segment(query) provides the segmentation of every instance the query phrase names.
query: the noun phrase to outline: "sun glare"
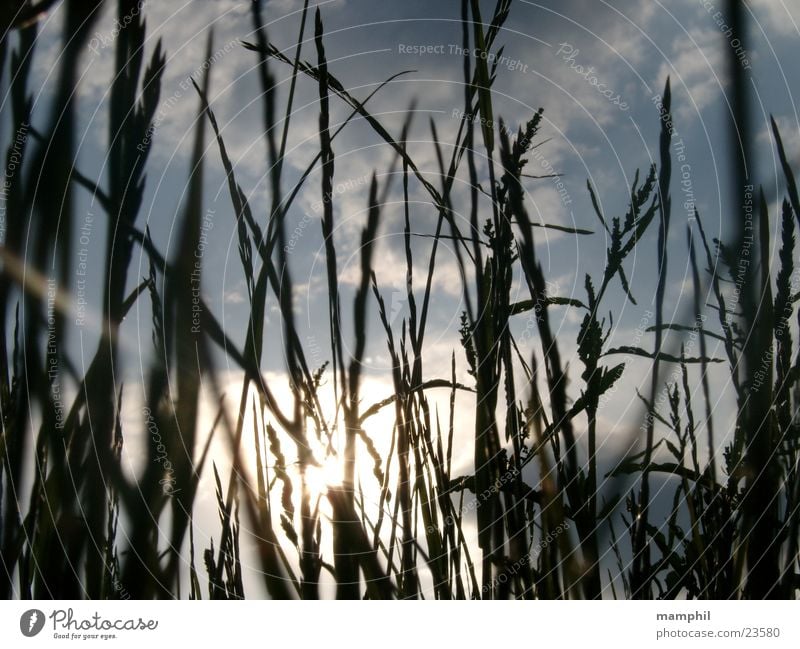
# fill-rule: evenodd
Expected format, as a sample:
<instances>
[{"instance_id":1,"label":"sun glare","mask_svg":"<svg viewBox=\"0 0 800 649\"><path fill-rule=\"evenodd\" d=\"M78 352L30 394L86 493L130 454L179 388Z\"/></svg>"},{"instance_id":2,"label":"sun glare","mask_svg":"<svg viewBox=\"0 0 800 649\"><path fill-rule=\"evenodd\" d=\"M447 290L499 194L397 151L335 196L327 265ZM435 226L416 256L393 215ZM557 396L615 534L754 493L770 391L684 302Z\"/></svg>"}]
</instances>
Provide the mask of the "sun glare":
<instances>
[{"instance_id":1,"label":"sun glare","mask_svg":"<svg viewBox=\"0 0 800 649\"><path fill-rule=\"evenodd\" d=\"M343 467L339 457L330 454L319 466L309 465L306 470L306 483L309 490L313 495L317 495L324 496L331 487L341 486L343 481Z\"/></svg>"}]
</instances>

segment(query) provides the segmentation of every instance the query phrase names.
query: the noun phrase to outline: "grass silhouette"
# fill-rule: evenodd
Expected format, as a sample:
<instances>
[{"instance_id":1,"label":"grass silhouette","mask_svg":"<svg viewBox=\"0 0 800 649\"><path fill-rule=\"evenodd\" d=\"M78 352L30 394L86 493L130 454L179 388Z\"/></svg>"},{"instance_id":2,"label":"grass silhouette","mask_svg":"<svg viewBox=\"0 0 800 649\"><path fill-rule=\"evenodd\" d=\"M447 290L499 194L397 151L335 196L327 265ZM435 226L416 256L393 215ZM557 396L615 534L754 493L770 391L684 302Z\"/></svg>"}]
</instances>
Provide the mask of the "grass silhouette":
<instances>
[{"instance_id":1,"label":"grass silhouette","mask_svg":"<svg viewBox=\"0 0 800 649\"><path fill-rule=\"evenodd\" d=\"M134 0L118 0L113 76L108 89L108 178L102 186L81 173L75 142L77 63L104 3L64 0L66 39L48 112L35 116L30 84L39 28L33 8L5 21L0 60L10 96L2 112L6 142L6 220L0 291L2 434L0 438L0 591L7 598L245 598L242 539L252 546L269 597L318 599L330 582L341 599L794 598L800 588L800 449L797 413L800 354L796 345L795 224L800 222L797 185L776 122L771 132L787 192L779 215L770 214L764 194L752 188L751 226L733 215L728 241L708 239L699 212L687 228L684 260L691 269L692 308L684 322L666 321L667 267L681 251L669 246L672 178L672 98L667 79L657 117L661 124L659 162L635 173L624 215L605 215L594 186L587 185L600 232L534 222L526 205L527 164L543 137L542 109L514 129L494 113L492 87L497 74L498 40L513 3L499 0L487 22L477 0L461 2L463 46L477 55L464 60L464 103L455 141L442 143L433 120L429 129L439 173L424 172L407 149L414 108L394 136L370 110L370 102L397 74L360 100L340 82L326 57L323 15L304 1L292 54L269 42L260 1L251 5L252 32L245 44L260 79L269 204L254 204L242 188L209 98L211 65L194 85L198 115L183 206L176 225L180 250L164 253L142 221L147 169L169 45L159 43L145 62L146 24ZM246 286L247 323L219 320L199 289L212 269L195 265L204 220L204 170L214 163L223 168L235 221L237 255ZM358 119L394 154L389 173L372 175L358 250L355 289L343 290L337 236L337 137ZM100 341L87 367L75 367L68 341L78 288L69 253L79 230L75 192L89 192L106 219ZM303 290L292 280L289 237L296 198L319 177L321 257L328 335L321 362L299 329L293 303ZM149 299L153 341L139 421L146 433L144 471L131 478L124 465L123 405L130 396L119 380L121 323L134 306ZM555 295L542 267L535 234L543 226L577 236L605 236L606 259L582 280L585 296ZM619 288L631 303L630 259L657 229L655 301L646 343L616 344L608 292ZM648 393L629 395L642 406L630 426L642 439L607 471L597 448L604 424L600 413L636 357L650 362ZM461 278L460 342L445 372L424 362L443 246L452 248ZM316 88L318 98L317 151L291 188L284 171L296 92L304 83ZM380 238L393 181L400 184L405 283L386 294L377 280ZM374 404L364 387L369 321L379 319L393 394ZM714 419L711 366L726 368L737 409L734 431L723 431ZM205 546L194 535L205 476L213 477L220 533ZM425 192L434 225L427 256L421 259L411 222L414 189ZM564 362L565 333L550 318L554 307L578 313L577 365ZM343 467L343 481L318 494L311 475L333 459ZM221 358L243 378L238 404L225 400ZM267 354L283 360L290 389L286 398L264 369ZM734 75L738 128L750 138L742 74ZM382 441L368 436L365 421L381 412L392 413ZM525 356L513 331L526 316L537 348ZM292 71L285 106L280 107L274 71L281 66ZM459 447L471 449L472 470L460 476L452 458ZM220 473L211 441L225 445L231 468ZM132 284L134 256L143 254L148 276ZM281 322L278 342L265 334L271 308ZM370 465L376 502L369 502L361 464ZM656 506L655 485L673 495L667 510ZM430 394L446 390L449 408L442 413ZM208 393L217 413L212 421L200 414ZM350 111L339 125L332 123L333 103ZM736 30L744 32L738 1L733 3ZM469 384L457 379L456 365L468 367ZM524 299L515 298L514 279L520 277ZM461 218L453 207L455 199L469 207ZM578 399L568 397L568 381L578 385ZM244 452L251 431L255 453Z\"/></svg>"}]
</instances>

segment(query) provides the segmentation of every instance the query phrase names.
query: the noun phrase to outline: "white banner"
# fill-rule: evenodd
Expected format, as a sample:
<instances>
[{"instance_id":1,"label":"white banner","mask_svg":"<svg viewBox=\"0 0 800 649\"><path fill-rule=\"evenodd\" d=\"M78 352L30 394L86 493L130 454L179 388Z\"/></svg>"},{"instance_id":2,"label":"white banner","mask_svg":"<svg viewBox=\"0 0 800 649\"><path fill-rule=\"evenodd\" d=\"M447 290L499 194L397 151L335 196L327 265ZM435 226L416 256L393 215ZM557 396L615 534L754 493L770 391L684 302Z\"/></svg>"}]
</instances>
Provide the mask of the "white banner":
<instances>
[{"instance_id":1,"label":"white banner","mask_svg":"<svg viewBox=\"0 0 800 649\"><path fill-rule=\"evenodd\" d=\"M666 646L731 647L798 647L800 607L796 602L556 602L548 601L486 602L300 602L244 601L236 602L142 601L90 602L10 601L0 604L0 644L4 649L16 648L88 646L92 647L137 648L186 647L188 642L204 648L230 649L241 646L292 647L346 647L350 649L426 649L431 647L498 648L506 642L528 646L579 646L633 648Z\"/></svg>"}]
</instances>

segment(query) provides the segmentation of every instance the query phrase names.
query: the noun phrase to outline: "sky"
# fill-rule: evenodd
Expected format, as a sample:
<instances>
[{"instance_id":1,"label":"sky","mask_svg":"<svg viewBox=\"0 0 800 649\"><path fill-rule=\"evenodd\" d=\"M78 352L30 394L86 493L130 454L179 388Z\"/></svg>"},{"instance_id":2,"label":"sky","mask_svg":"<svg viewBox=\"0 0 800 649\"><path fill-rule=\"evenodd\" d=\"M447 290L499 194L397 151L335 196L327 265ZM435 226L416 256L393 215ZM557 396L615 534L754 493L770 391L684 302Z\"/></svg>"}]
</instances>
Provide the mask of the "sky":
<instances>
[{"instance_id":1,"label":"sky","mask_svg":"<svg viewBox=\"0 0 800 649\"><path fill-rule=\"evenodd\" d=\"M676 250L668 288L673 301L684 291L686 224L696 205L710 234L717 237L730 205L726 204L728 111L726 53L730 40L714 14L721 9L709 1L536 3L517 1L496 43L504 48L493 92L494 113L515 130L541 106L545 117L528 171L533 174L562 173L562 179L531 179L526 185L534 220L595 230L599 236L579 237L550 230L537 230L539 254L548 278L563 296L582 293L584 273L598 271L606 246L585 185L592 183L605 216L624 215L634 174L657 159L659 123L655 99L671 76L676 146L685 145L686 164L673 172L674 212L671 238ZM208 33L213 29L212 103L239 179L257 213L265 214L269 204L259 85L253 57L239 43L252 39L248 2L222 1L144 3L150 52L160 38L169 57L150 162L145 217L161 249L174 256L179 248L175 233L188 174L188 160L198 103L187 77L200 77ZM463 106L460 1L387 3L330 0L320 4L330 70L357 97L363 97L389 76L410 69L368 104L396 136L410 104L416 105L409 147L422 172L439 181L429 122L434 120L445 156L449 156ZM380 228L382 260L377 279L388 296L404 286L398 178L387 175L395 154L359 119L336 139L335 209L342 283L351 286L358 281L358 251L371 173L376 172L380 183L394 182ZM800 2L760 1L748 3L755 19L744 60L751 70L758 127L757 147L762 159L767 195L773 203L782 187L775 187L772 150L765 115L775 114L791 154L799 149L798 116L792 93L800 74L789 62L800 13ZM207 298L225 318L240 319L246 312L245 286L240 272L232 210L216 147L209 139L206 158L206 207L213 222L212 243L205 255ZM80 163L85 174L102 180L107 131L106 100L113 55L114 17L110 4L87 50L81 96ZM315 169L289 216L288 232L293 279L310 297L296 309L315 336L317 296L324 295L324 274L319 273L320 234L319 173ZM290 187L318 149L316 83L300 78L287 151L285 186ZM463 304L454 254L445 248L434 284L443 299L432 323L446 358ZM266 14L269 39L292 54L302 2L268 2ZM58 49L59 10L55 11L44 28L37 63L41 101L46 101L49 75ZM627 270L648 298L654 274L653 246L645 243ZM429 234L434 223L429 200L418 185L412 187L412 229ZM282 99L288 90L290 70L277 62L272 67ZM303 49L303 58L316 59L310 19ZM332 123L338 123L348 112L334 99ZM427 241L419 239L419 270L425 267ZM622 328L626 321L621 292L619 300ZM484 16L489 16L493 5L483 2Z\"/></svg>"},{"instance_id":2,"label":"sky","mask_svg":"<svg viewBox=\"0 0 800 649\"><path fill-rule=\"evenodd\" d=\"M800 66L796 66L800 0L751 0L746 4L751 23L745 50L726 30L722 0L633 1L571 0L536 2L517 0L495 44L504 47L492 92L495 115L515 130L541 107L544 117L527 172L556 178L526 179L527 205L534 222L594 230L593 237L536 229L537 252L553 294L584 299L584 274L601 275L607 242L589 199L587 182L593 186L605 217L624 216L634 175L658 159L659 115L657 101L669 76L673 90L674 146L685 158L673 167L673 205L666 319L685 325L691 299L686 237L696 207L710 236L725 239L738 207L729 200L729 50L739 48L740 62L752 86L756 185L762 184L773 214L784 189L776 175L776 161L767 119L774 114L791 160L800 168L800 122L794 93L800 85ZM187 79L201 79L207 40L213 32L210 99L236 172L256 216L263 224L270 206L257 58L240 43L254 40L247 0L193 1L143 2L148 34L146 60L160 39L168 57L149 165L143 214L157 247L171 259L185 252L177 239L199 102ZM372 99L367 107L397 138L410 106L415 110L407 147L422 173L437 186L441 183L430 129L433 122L446 159L450 157L463 105L463 51L459 0L388 2L369 0L326 0L319 3L330 71L356 98L363 98L389 77L407 70ZM359 118L335 139L334 211L346 340L353 341L351 302L359 276L359 250L371 176L392 187L381 213L375 272L397 334L406 315L401 178L393 170L394 152ZM234 214L216 145L207 137L204 195L209 241L203 252L204 296L235 342L244 341L248 304L237 248ZM288 256L297 292L294 310L314 366L329 359L319 167L311 174L288 217ZM110 2L81 61L78 169L105 185L104 157L108 139L107 99L117 27ZM468 380L465 359L458 343L458 321L464 306L455 251L443 240L433 284L434 298L424 356L428 377L447 378L454 349L459 379ZM655 231L654 227L625 267L637 305L630 304L616 285L609 298L616 344L629 344L652 303L656 282ZM298 81L285 164L284 189L291 188L319 150L317 83L301 77ZM123 371L128 381L141 383L152 350L149 308L145 300L125 322ZM32 85L37 103L47 105L59 52L62 9L56 8L42 24ZM416 295L421 291L436 214L419 182L410 185ZM385 338L372 308L365 371L365 399L377 400L392 392ZM631 418L640 406L629 390L620 390L600 414L610 457L627 448ZM297 0L267 2L265 17L270 41L292 58L303 4ZM579 366L573 342L582 314L560 307L551 314L566 363ZM278 382L285 382L277 305L271 303L264 369ZM87 363L96 345L98 301L88 306L87 324L72 332L76 353ZM291 69L273 62L280 114L289 89ZM523 354L538 349L536 336L526 336L526 315L514 324ZM462 172L456 180L454 208L461 220L469 218L461 196L468 180ZM303 40L302 58L316 62L311 14ZM632 362L628 386L645 386L645 363ZM78 208L87 216L101 212L86 192L78 192ZM130 283L147 274L147 259L137 251ZM342 102L332 98L331 124L339 124L349 112ZM105 240L103 219L94 218L91 239L98 244ZM89 257L98 290L102 254ZM725 418L724 375L719 375L720 417ZM241 377L229 366L231 394ZM513 289L524 300L527 291L517 277ZM490 17L494 3L482 1L483 19ZM459 457L466 471L471 452L467 448ZM482 188L488 188L488 175L479 171ZM483 219L490 214L488 201L482 202Z\"/></svg>"}]
</instances>

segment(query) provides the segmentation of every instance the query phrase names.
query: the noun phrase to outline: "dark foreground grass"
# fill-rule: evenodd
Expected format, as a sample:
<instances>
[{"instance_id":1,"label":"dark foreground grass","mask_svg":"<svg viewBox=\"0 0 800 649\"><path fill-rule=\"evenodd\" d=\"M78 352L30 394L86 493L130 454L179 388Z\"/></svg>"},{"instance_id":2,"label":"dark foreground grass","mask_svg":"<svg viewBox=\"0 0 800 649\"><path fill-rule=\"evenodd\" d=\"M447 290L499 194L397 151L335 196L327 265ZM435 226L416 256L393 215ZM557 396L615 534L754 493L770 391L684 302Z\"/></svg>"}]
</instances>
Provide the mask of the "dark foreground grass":
<instances>
[{"instance_id":1,"label":"dark foreground grass","mask_svg":"<svg viewBox=\"0 0 800 649\"><path fill-rule=\"evenodd\" d=\"M556 227L578 237L592 232L534 222L526 208L527 159L542 138L542 109L514 129L494 115L491 89L498 69L490 65L512 2L500 0L486 21L476 0L461 2L463 46L484 54L464 61L464 105L456 139L445 147L430 123L439 174L423 174L406 147L413 109L396 137L369 111L369 101L385 84L359 100L339 82L326 57L323 18L303 3L295 52L280 51L268 39L260 2L252 3L251 51L261 83L269 204L253 205L239 183L209 98L210 70L195 85L199 114L184 205L176 227L182 248L167 256L142 222L145 175L166 58L160 43L144 61L146 28L133 0L118 0L117 17L130 23L117 37L108 106L108 175L98 185L74 167L77 64L102 4L66 0L65 43L49 114L34 116L29 78L36 51L36 11L12 19L0 43L0 69L10 97L2 107L8 180L0 291L2 430L0 441L0 592L7 598L244 598L243 551L257 557L264 590L274 598L319 598L331 583L338 598L795 598L800 587L798 372L795 226L800 223L798 191L777 126L772 131L787 193L779 214L770 214L763 193L753 190L753 210L731 215L729 242L708 239L699 213L686 232L693 297L685 322L666 322L664 309L670 234L672 107L668 80L661 101L660 161L635 175L624 215L605 214L593 187L587 187L607 246L605 258L582 282L585 295L553 295L538 257L537 228ZM249 312L243 338L202 303L199 325L193 318L194 256L202 232L204 166L221 163L227 179ZM356 118L395 155L390 174L370 179L352 303L340 283L335 197L337 137ZM297 330L287 237L298 192L318 176L322 201L322 256L329 336L321 366ZM100 341L89 366L77 368L67 343L76 286L68 258L76 230L75 192L89 192L107 219ZM149 298L153 332L140 428L148 431L143 472L127 477L121 460L126 431L120 416L127 393L117 379L121 324L134 305ZM629 425L642 439L606 476L599 460L600 411L628 369L620 356L650 360L649 388ZM635 304L626 268L657 229L655 311L650 345L616 345L609 295L613 287ZM424 353L443 241L453 249L461 273L464 311L448 375L426 365ZM402 198L408 317L394 324L375 274L384 205L399 190ZM289 187L283 173L296 86L313 84L319 97L318 150L297 183ZM363 388L369 316L380 319L394 392L385 402L367 403ZM734 431L721 431L714 417L711 365L726 366L737 409ZM205 477L213 478L220 528L212 541L197 548L194 519ZM424 191L433 225L425 258L413 241L410 194ZM578 311L577 363L566 367L563 336L550 319L555 306ZM343 482L321 496L310 485L310 475L332 457L343 466ZM284 360L291 398L281 398L263 370L269 353ZM225 361L244 377L237 404L225 401L219 367ZM385 408L393 413L382 444L367 435L364 421ZM538 347L526 357L514 334L514 324L529 316ZM222 439L232 468L221 474L211 452L213 438ZM274 307L281 321L280 349L266 336L267 314ZM452 454L467 444L474 462L467 474L457 474ZM290 72L290 86L281 109L274 74L281 65ZM655 509L654 484L671 492L671 507ZM147 278L132 281L135 253L147 258ZM449 410L442 413L430 397L432 389L449 391ZM345 105L350 114L337 128L330 122L333 103ZM217 410L213 422L198 415L208 392ZM469 400L474 428L466 431L460 401ZM469 384L458 383L456 365L468 367ZM514 277L521 278L526 298L515 298ZM454 213L455 199L468 206L465 219ZM334 408L325 405L324 384L334 392ZM204 157L209 137L219 159ZM255 453L244 453L250 430ZM360 465L373 468L367 486ZM567 381L579 385L571 400Z\"/></svg>"}]
</instances>

